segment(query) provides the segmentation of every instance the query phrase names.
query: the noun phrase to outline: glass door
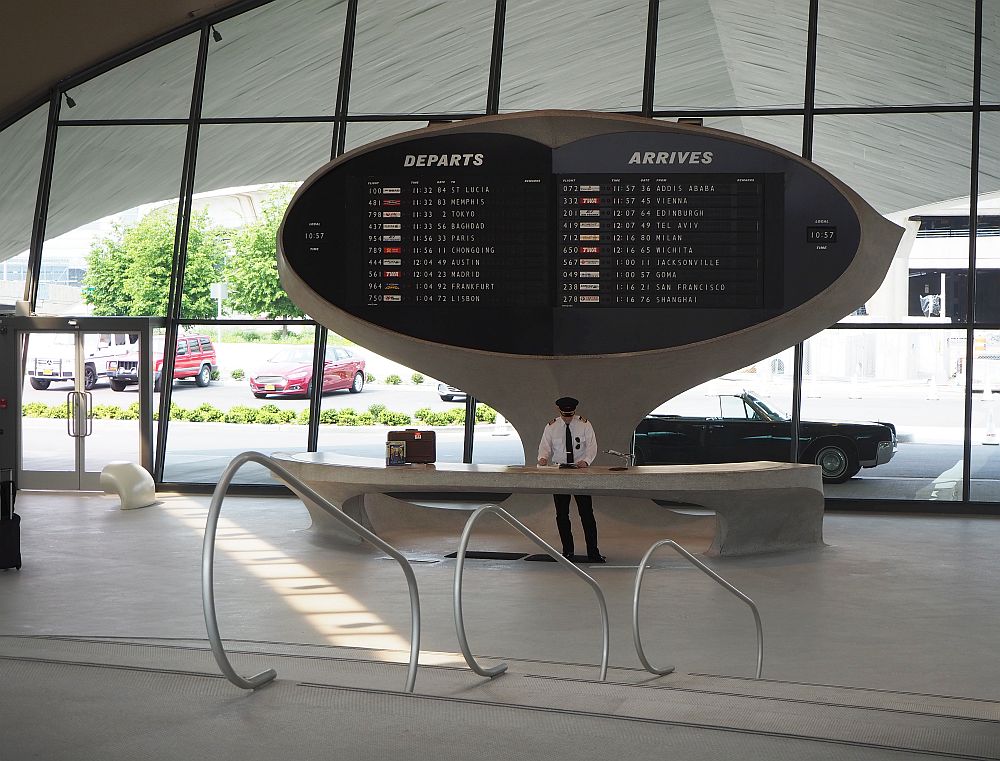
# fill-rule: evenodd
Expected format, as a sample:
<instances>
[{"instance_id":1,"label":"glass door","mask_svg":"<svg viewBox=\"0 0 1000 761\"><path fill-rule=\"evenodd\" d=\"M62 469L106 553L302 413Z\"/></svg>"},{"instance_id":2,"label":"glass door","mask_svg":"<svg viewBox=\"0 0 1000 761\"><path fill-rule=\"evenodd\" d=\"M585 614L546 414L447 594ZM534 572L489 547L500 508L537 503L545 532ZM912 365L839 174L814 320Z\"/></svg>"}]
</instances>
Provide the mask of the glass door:
<instances>
[{"instance_id":1,"label":"glass door","mask_svg":"<svg viewBox=\"0 0 1000 761\"><path fill-rule=\"evenodd\" d=\"M130 320L126 323L90 318L68 321L76 330L24 330L20 332L21 387L20 394L20 486L27 489L100 490L99 476L103 468L112 461L131 461L152 468L151 430L152 380L149 346L150 325Z\"/></svg>"},{"instance_id":2,"label":"glass door","mask_svg":"<svg viewBox=\"0 0 1000 761\"><path fill-rule=\"evenodd\" d=\"M21 427L21 477L17 480L22 489L80 489L77 469L77 438L70 435L72 425L78 422L79 410L74 395L77 391L76 346L77 334L70 332L21 332L22 366Z\"/></svg>"},{"instance_id":3,"label":"glass door","mask_svg":"<svg viewBox=\"0 0 1000 761\"><path fill-rule=\"evenodd\" d=\"M78 333L83 348L84 395L81 399L85 420L78 429L82 446L81 457L80 490L100 490L99 477L104 466L113 461L139 462L140 387L144 378L139 371L141 338L140 332L122 330ZM92 386L86 386L86 379L92 379Z\"/></svg>"}]
</instances>

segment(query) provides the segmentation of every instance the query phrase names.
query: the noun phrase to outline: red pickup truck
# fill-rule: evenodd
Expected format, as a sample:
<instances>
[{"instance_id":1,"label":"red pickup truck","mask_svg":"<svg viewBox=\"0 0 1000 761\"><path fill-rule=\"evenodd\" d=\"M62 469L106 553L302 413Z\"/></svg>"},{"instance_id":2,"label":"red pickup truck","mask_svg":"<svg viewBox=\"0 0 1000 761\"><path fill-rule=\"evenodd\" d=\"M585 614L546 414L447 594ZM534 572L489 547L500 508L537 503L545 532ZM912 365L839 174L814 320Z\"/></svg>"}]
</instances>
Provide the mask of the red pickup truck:
<instances>
[{"instance_id":1,"label":"red pickup truck","mask_svg":"<svg viewBox=\"0 0 1000 761\"><path fill-rule=\"evenodd\" d=\"M215 348L209 337L204 335L182 336L177 341L173 379L193 379L198 386L208 386L213 372L218 368ZM139 384L138 354L132 354L117 361L109 361L108 366L108 375L112 391L124 391L127 386ZM162 342L153 355L154 391L159 392L161 388L161 376L163 360Z\"/></svg>"}]
</instances>

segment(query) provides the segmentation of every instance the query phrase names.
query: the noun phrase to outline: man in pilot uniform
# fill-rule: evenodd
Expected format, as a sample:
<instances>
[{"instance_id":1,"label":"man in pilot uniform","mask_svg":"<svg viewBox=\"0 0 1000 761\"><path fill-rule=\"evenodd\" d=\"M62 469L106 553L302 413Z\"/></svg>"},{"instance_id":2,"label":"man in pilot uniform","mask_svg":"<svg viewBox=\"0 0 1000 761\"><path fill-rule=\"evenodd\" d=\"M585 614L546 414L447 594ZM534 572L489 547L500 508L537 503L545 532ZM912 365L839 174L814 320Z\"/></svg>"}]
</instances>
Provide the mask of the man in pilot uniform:
<instances>
[{"instance_id":1,"label":"man in pilot uniform","mask_svg":"<svg viewBox=\"0 0 1000 761\"><path fill-rule=\"evenodd\" d=\"M599 453L593 425L585 418L575 414L579 401L570 397L561 397L555 401L559 416L548 423L543 433L539 446L537 463L541 466L552 464L566 465L576 468L587 468ZM591 495L575 495L587 547L587 561L594 563L604 563L606 558L601 555L598 547L596 522L594 518ZM553 494L557 526L562 544L562 555L572 561L574 554L574 543L569 514L570 494Z\"/></svg>"}]
</instances>

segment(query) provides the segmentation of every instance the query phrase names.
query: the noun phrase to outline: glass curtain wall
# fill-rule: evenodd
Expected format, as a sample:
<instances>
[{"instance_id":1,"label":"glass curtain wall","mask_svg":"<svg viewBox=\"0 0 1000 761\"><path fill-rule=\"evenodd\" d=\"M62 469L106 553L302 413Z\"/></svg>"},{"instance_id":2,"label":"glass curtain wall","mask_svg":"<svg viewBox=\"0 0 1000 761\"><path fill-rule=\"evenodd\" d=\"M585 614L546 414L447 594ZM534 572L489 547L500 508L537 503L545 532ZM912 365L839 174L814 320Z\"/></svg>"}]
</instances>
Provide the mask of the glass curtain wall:
<instances>
[{"instance_id":1,"label":"glass curtain wall","mask_svg":"<svg viewBox=\"0 0 1000 761\"><path fill-rule=\"evenodd\" d=\"M0 218L5 222L0 231L0 304L13 304L24 297L29 264L28 253L32 227L32 220L45 142L47 108L39 107L0 133L0 187L5 189L0 195Z\"/></svg>"},{"instance_id":2,"label":"glass curtain wall","mask_svg":"<svg viewBox=\"0 0 1000 761\"><path fill-rule=\"evenodd\" d=\"M1000 89L996 50L1000 5L958 1L776 0L750 13L707 0L547 2L536 0L419 2L392 13L373 0L274 0L206 16L133 60L64 82L50 100L56 121L47 143L44 105L0 131L0 174L7 189L0 202L6 225L0 236L0 298L29 294L32 277L39 285L37 312L104 314L109 293L130 302L129 313L166 315L179 339L206 336L217 350L216 379L163 385L177 407L158 466L163 480L201 482L217 477L229 445L206 457L200 425L216 425L238 445L333 449L380 456L387 427L420 420L442 423L442 459L462 458L461 396L426 369L402 368L284 308L258 229L272 221L298 183L339 153L434 121L537 108L581 108L700 120L705 126L747 135L809 157L850 185L907 233L877 295L804 345L800 418L805 423L891 423L897 435L893 458L868 469L857 452L857 475L829 488L832 499L948 502L939 509L1000 500L1000 458L992 400L1000 390L1000 251ZM669 401L658 412L698 416L695 407L748 392L776 416L794 412L794 356L791 348ZM319 407L271 392L296 382L277 370L255 389L250 378L281 353L314 354L318 339L325 339L324 369L354 364L350 388L324 383ZM292 412L296 420L261 430L191 419L188 396L233 393L232 406ZM521 462L521 443L484 409L473 439L474 461ZM156 239L156 267L136 267L131 279L114 281L97 269L97 250L121 251L125 260L140 258ZM185 285L171 297L169 277L150 282L150 272L181 274ZM254 301L246 291L252 282L271 283ZM66 236L72 251L61 255L58 243ZM200 462L197 474L181 464Z\"/></svg>"}]
</instances>

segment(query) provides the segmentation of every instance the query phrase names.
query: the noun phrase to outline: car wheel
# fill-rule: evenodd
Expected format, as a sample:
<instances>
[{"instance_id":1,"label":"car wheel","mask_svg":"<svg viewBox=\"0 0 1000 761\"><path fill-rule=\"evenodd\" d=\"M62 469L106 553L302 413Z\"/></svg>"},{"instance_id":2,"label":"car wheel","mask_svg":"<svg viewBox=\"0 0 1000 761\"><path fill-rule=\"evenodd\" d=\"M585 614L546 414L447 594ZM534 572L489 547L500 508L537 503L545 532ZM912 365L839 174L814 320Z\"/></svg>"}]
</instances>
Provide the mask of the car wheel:
<instances>
[{"instance_id":1,"label":"car wheel","mask_svg":"<svg viewBox=\"0 0 1000 761\"><path fill-rule=\"evenodd\" d=\"M36 390L44 390L49 388L51 381L44 379L39 379L34 377L30 377L29 382L32 388Z\"/></svg>"},{"instance_id":2,"label":"car wheel","mask_svg":"<svg viewBox=\"0 0 1000 761\"><path fill-rule=\"evenodd\" d=\"M361 372L357 372L354 377L353 383L350 389L350 393L360 393L363 389L365 380L364 376Z\"/></svg>"},{"instance_id":3,"label":"car wheel","mask_svg":"<svg viewBox=\"0 0 1000 761\"><path fill-rule=\"evenodd\" d=\"M267 397L267 393L257 392L252 392L254 397L258 399L263 399Z\"/></svg>"},{"instance_id":4,"label":"car wheel","mask_svg":"<svg viewBox=\"0 0 1000 761\"><path fill-rule=\"evenodd\" d=\"M856 455L844 445L828 443L821 445L817 450L812 462L821 467L824 482L836 484L845 482L855 475L859 470Z\"/></svg>"},{"instance_id":5,"label":"car wheel","mask_svg":"<svg viewBox=\"0 0 1000 761\"><path fill-rule=\"evenodd\" d=\"M114 379L110 379L110 385L111 389L116 392L121 392L125 390L127 386L126 382Z\"/></svg>"},{"instance_id":6,"label":"car wheel","mask_svg":"<svg viewBox=\"0 0 1000 761\"><path fill-rule=\"evenodd\" d=\"M86 364L84 375L84 389L88 391L93 389L96 385L97 381L97 375L95 367Z\"/></svg>"},{"instance_id":7,"label":"car wheel","mask_svg":"<svg viewBox=\"0 0 1000 761\"><path fill-rule=\"evenodd\" d=\"M202 387L206 387L209 385L211 378L211 366L206 364L201 367L199 372L195 378L197 386Z\"/></svg>"}]
</instances>

